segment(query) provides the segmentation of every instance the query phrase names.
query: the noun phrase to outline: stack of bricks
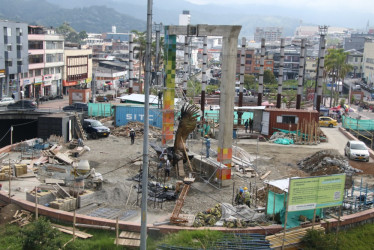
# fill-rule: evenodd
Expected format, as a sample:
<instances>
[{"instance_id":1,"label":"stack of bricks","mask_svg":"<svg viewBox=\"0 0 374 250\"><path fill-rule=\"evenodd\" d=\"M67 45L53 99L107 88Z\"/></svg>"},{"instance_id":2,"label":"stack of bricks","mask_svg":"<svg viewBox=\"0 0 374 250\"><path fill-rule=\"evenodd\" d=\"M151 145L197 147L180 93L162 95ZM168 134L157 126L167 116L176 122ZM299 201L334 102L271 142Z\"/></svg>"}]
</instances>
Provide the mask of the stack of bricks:
<instances>
[{"instance_id":1,"label":"stack of bricks","mask_svg":"<svg viewBox=\"0 0 374 250\"><path fill-rule=\"evenodd\" d=\"M15 164L15 172L17 177L22 175L27 174L27 165L25 164Z\"/></svg>"},{"instance_id":2,"label":"stack of bricks","mask_svg":"<svg viewBox=\"0 0 374 250\"><path fill-rule=\"evenodd\" d=\"M9 166L2 166L0 169L0 181L3 180L8 180L9 178Z\"/></svg>"},{"instance_id":3,"label":"stack of bricks","mask_svg":"<svg viewBox=\"0 0 374 250\"><path fill-rule=\"evenodd\" d=\"M70 197L71 198L59 199L54 200L56 201L50 202L50 207L53 208L65 211L72 211L76 209L76 198Z\"/></svg>"}]
</instances>

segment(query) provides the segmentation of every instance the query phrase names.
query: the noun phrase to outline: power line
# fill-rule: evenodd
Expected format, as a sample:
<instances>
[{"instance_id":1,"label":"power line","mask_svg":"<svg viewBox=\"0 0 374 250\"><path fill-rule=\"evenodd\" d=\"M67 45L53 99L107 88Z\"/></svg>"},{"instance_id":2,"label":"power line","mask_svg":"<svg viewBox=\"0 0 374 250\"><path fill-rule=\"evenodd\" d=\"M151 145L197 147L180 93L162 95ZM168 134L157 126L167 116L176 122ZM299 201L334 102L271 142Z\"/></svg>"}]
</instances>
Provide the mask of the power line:
<instances>
[{"instance_id":1,"label":"power line","mask_svg":"<svg viewBox=\"0 0 374 250\"><path fill-rule=\"evenodd\" d=\"M12 125L13 127L26 125L34 122L37 122L37 120L33 120L33 121L25 123L20 124Z\"/></svg>"},{"instance_id":2,"label":"power line","mask_svg":"<svg viewBox=\"0 0 374 250\"><path fill-rule=\"evenodd\" d=\"M10 128L0 140L0 143L2 141L11 130Z\"/></svg>"}]
</instances>

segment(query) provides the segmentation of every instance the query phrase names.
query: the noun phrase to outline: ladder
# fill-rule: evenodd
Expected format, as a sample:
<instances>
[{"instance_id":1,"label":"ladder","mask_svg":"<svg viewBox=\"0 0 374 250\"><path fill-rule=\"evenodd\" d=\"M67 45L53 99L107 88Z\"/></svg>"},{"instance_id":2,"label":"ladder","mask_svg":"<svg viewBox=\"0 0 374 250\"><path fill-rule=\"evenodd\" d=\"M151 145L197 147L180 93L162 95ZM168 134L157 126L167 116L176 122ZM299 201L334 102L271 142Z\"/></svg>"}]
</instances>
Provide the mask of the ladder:
<instances>
[{"instance_id":1,"label":"ladder","mask_svg":"<svg viewBox=\"0 0 374 250\"><path fill-rule=\"evenodd\" d=\"M77 113L76 112L74 113L76 120L76 125L77 125L79 129L79 133L81 134L83 140L87 140L87 138L82 126L82 125Z\"/></svg>"},{"instance_id":2,"label":"ladder","mask_svg":"<svg viewBox=\"0 0 374 250\"><path fill-rule=\"evenodd\" d=\"M183 206L184 202L186 198L191 185L194 181L196 179L192 178L185 178L184 181L184 185L182 190L179 196L175 206L173 210L172 215L169 221L175 224L183 223L187 223L188 222L186 219L178 217Z\"/></svg>"}]
</instances>

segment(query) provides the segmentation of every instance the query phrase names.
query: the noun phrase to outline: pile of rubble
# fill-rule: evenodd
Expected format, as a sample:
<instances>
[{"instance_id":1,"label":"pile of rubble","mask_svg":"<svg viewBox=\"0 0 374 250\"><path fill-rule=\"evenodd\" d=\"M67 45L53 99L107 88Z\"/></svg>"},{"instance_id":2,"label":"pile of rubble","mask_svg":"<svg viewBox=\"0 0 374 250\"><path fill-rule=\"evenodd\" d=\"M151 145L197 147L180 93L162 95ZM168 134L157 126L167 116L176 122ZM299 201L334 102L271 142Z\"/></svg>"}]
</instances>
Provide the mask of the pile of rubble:
<instances>
[{"instance_id":1,"label":"pile of rubble","mask_svg":"<svg viewBox=\"0 0 374 250\"><path fill-rule=\"evenodd\" d=\"M217 204L212 208L204 212L200 212L195 216L195 220L193 224L194 227L211 226L222 226L230 228L238 228L251 227L268 222L264 213L259 213L245 205L233 206L227 203L223 203L221 204Z\"/></svg>"},{"instance_id":2,"label":"pile of rubble","mask_svg":"<svg viewBox=\"0 0 374 250\"><path fill-rule=\"evenodd\" d=\"M312 176L325 175L342 173L346 173L348 175L353 175L354 173L363 172L350 166L348 159L340 155L338 151L334 150L321 150L310 156L302 160L297 164L300 169L308 173L311 173Z\"/></svg>"},{"instance_id":3,"label":"pile of rubble","mask_svg":"<svg viewBox=\"0 0 374 250\"><path fill-rule=\"evenodd\" d=\"M296 134L292 133L276 132L270 138L269 142L275 143L278 144L283 144L285 145L294 144L294 142L296 139Z\"/></svg>"},{"instance_id":4,"label":"pile of rubble","mask_svg":"<svg viewBox=\"0 0 374 250\"><path fill-rule=\"evenodd\" d=\"M129 136L131 128L132 129L134 129L137 138L138 137L142 137L144 133L144 124L141 122L135 122L131 121L126 125L114 128L112 131L112 134L118 136L130 137ZM157 127L151 126L149 126L149 138L157 138L161 136L161 129Z\"/></svg>"}]
</instances>

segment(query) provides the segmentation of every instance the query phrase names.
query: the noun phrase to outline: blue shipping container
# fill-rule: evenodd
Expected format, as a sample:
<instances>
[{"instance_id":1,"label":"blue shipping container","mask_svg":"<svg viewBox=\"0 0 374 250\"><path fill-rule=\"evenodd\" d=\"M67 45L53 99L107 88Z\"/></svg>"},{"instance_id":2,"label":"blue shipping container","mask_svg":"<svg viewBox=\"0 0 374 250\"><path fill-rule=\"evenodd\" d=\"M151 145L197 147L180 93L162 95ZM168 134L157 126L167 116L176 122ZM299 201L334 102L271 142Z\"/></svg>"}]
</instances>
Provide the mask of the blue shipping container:
<instances>
[{"instance_id":1,"label":"blue shipping container","mask_svg":"<svg viewBox=\"0 0 374 250\"><path fill-rule=\"evenodd\" d=\"M117 126L121 126L126 125L129 121L133 121L144 122L144 107L139 107L119 106L115 106L115 125ZM162 112L158 109L154 108L150 108L149 111L149 125L157 127L162 128Z\"/></svg>"}]
</instances>

